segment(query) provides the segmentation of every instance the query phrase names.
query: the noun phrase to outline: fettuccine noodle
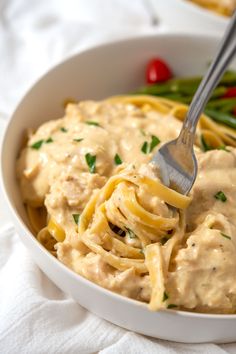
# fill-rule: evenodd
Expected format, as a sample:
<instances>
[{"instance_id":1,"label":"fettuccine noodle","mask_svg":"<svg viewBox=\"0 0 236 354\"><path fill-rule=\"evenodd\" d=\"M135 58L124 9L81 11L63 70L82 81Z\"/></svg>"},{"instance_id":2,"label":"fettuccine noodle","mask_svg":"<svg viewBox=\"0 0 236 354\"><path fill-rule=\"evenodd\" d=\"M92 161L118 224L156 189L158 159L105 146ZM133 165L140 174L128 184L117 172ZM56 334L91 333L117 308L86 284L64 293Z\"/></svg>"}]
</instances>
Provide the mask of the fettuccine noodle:
<instances>
[{"instance_id":1,"label":"fettuccine noodle","mask_svg":"<svg viewBox=\"0 0 236 354\"><path fill-rule=\"evenodd\" d=\"M236 272L236 226L231 216L236 214L233 198L235 192L232 182L236 176L236 153L234 149L225 145L235 146L235 130L219 125L203 114L198 125L195 148L199 166L199 176L190 196L182 195L163 185L149 162L153 153L166 141L177 137L188 107L166 99L148 96L137 95L113 97L101 102L86 102L68 104L65 117L44 124L29 139L27 145L22 151L17 164L18 175L31 226L40 243L62 262L79 274L106 288L126 296L148 303L151 310L173 308L205 312L234 313L236 307ZM203 140L212 149L205 153L201 152ZM228 281L221 283L226 273ZM223 161L222 167L218 161Z\"/></svg>"}]
</instances>

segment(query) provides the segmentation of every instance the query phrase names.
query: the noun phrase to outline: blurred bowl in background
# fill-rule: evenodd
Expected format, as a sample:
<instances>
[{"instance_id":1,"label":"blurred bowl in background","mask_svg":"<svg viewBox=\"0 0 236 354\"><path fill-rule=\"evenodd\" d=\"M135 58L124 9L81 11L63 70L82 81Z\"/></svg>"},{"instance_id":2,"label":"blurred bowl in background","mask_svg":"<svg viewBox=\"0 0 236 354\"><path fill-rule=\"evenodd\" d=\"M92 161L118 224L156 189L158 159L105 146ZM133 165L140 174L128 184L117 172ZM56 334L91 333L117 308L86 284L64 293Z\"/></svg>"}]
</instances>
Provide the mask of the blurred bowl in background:
<instances>
[{"instance_id":1,"label":"blurred bowl in background","mask_svg":"<svg viewBox=\"0 0 236 354\"><path fill-rule=\"evenodd\" d=\"M188 33L193 32L208 34L213 34L222 35L229 21L229 18L217 14L209 10L194 4L189 1L185 0L149 0L150 4L152 8L155 12L157 17L160 21L160 24L169 29L177 31L184 31Z\"/></svg>"}]
</instances>

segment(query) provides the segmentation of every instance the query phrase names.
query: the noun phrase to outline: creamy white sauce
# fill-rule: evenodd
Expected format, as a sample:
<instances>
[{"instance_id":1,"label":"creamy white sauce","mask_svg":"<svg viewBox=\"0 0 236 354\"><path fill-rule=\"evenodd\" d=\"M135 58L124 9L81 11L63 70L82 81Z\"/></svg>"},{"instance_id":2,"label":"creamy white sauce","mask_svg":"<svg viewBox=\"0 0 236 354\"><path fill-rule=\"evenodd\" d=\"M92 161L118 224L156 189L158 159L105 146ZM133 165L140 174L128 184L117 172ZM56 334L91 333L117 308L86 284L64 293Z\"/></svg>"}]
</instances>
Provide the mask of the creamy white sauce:
<instances>
[{"instance_id":1,"label":"creamy white sauce","mask_svg":"<svg viewBox=\"0 0 236 354\"><path fill-rule=\"evenodd\" d=\"M122 272L116 270L104 262L100 256L90 252L84 257L88 250L78 240L72 213L81 213L92 194L104 186L109 177L115 174L119 168L114 162L114 158L117 153L124 163L139 168L150 161L152 155L162 143L176 137L181 129L181 122L170 116L164 117L153 111L144 112L132 105L114 104L103 102L99 103L89 101L76 104L69 104L64 118L44 123L29 140L27 147L23 150L17 163L17 169L24 201L33 207L45 205L49 214L66 232L66 240L57 246L57 255L60 260L75 271L100 285L129 297L148 302L150 298L149 276L137 276L132 269ZM184 308L207 312L234 312L236 308L236 150L229 147L230 151L216 150L203 153L198 151L197 156L199 167L198 177L191 193L193 200L186 213L187 227L186 243L179 249L172 264L166 286L171 302ZM147 210L168 217L171 211L158 197L145 198L145 191L140 189L139 196ZM144 154L141 150L144 141L150 142L153 134L162 141L150 154ZM96 157L96 169L94 174L90 173L85 157L87 152ZM223 191L227 198L226 203L214 197L218 191ZM43 139L43 143L39 150L32 149L32 144ZM137 247L137 240L127 238L126 243ZM86 124L89 121L97 122L99 126ZM84 139L78 142L73 139ZM51 138L52 142L44 142Z\"/></svg>"},{"instance_id":2,"label":"creamy white sauce","mask_svg":"<svg viewBox=\"0 0 236 354\"><path fill-rule=\"evenodd\" d=\"M28 147L23 150L17 164L17 168L24 202L32 206L41 206L45 204L50 215L52 215L59 224L68 229L73 221L71 215L76 212L81 213L94 190L103 186L109 177L117 171L117 166L114 162L114 157L118 153L124 163L131 163L138 166L149 161L151 154L145 154L140 150L145 141L151 142L151 135L156 135L162 142L174 138L179 131L182 124L172 117L168 117L164 120L155 112L144 113L133 105L98 103L89 101L80 103L79 105L71 104L67 106L66 114L64 118L48 122L42 125L28 141ZM96 157L96 174L91 174L85 159L87 152ZM34 143L49 138L53 139L52 143L45 143L37 150L30 148ZM100 126L86 124L90 121L95 122ZM79 143L73 139L83 139ZM168 129L165 128L168 120ZM61 128L67 129L65 133Z\"/></svg>"},{"instance_id":3,"label":"creamy white sauce","mask_svg":"<svg viewBox=\"0 0 236 354\"><path fill-rule=\"evenodd\" d=\"M234 312L236 308L236 189L236 150L229 148L231 152L216 150L211 151L198 155L199 173L192 192L193 201L187 211L187 225L189 232L186 248L182 248L177 254L174 266L175 270L171 275L167 287L170 286L174 302L187 308L194 309L205 312ZM214 197L218 191L223 191L228 201L223 202Z\"/></svg>"}]
</instances>

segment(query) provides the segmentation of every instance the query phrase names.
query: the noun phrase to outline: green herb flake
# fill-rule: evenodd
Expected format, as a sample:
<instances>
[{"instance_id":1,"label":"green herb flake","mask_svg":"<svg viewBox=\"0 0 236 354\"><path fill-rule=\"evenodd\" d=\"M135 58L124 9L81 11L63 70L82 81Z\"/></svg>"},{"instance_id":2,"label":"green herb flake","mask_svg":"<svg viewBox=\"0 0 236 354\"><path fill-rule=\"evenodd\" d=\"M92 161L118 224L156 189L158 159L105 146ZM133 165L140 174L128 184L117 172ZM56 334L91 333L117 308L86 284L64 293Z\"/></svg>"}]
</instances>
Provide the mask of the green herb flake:
<instances>
[{"instance_id":1,"label":"green herb flake","mask_svg":"<svg viewBox=\"0 0 236 354\"><path fill-rule=\"evenodd\" d=\"M130 239L132 239L136 238L136 235L135 234L131 229L127 228L126 229Z\"/></svg>"},{"instance_id":2,"label":"green herb flake","mask_svg":"<svg viewBox=\"0 0 236 354\"><path fill-rule=\"evenodd\" d=\"M119 155L117 153L114 158L114 161L116 165L119 165L123 163L123 162Z\"/></svg>"},{"instance_id":3,"label":"green herb flake","mask_svg":"<svg viewBox=\"0 0 236 354\"><path fill-rule=\"evenodd\" d=\"M40 140L36 142L30 146L32 149L39 150L44 142L44 140Z\"/></svg>"},{"instance_id":4,"label":"green herb flake","mask_svg":"<svg viewBox=\"0 0 236 354\"><path fill-rule=\"evenodd\" d=\"M209 146L205 140L203 135L201 135L201 140L202 150L205 152L213 149L210 145Z\"/></svg>"},{"instance_id":5,"label":"green herb flake","mask_svg":"<svg viewBox=\"0 0 236 354\"><path fill-rule=\"evenodd\" d=\"M93 121L86 121L87 126L88 125L99 126L101 125L97 122Z\"/></svg>"},{"instance_id":6,"label":"green herb flake","mask_svg":"<svg viewBox=\"0 0 236 354\"><path fill-rule=\"evenodd\" d=\"M221 236L225 237L226 238L231 240L231 237L222 232L221 231Z\"/></svg>"},{"instance_id":7,"label":"green herb flake","mask_svg":"<svg viewBox=\"0 0 236 354\"><path fill-rule=\"evenodd\" d=\"M144 154L148 154L153 151L154 148L160 143L160 139L157 136L153 135L152 134L151 139L150 145L146 140L143 144L141 148L141 150Z\"/></svg>"},{"instance_id":8,"label":"green herb flake","mask_svg":"<svg viewBox=\"0 0 236 354\"><path fill-rule=\"evenodd\" d=\"M61 127L60 130L65 133L69 131L64 127Z\"/></svg>"},{"instance_id":9,"label":"green herb flake","mask_svg":"<svg viewBox=\"0 0 236 354\"><path fill-rule=\"evenodd\" d=\"M168 304L167 308L170 309L178 307L178 305L174 304Z\"/></svg>"},{"instance_id":10,"label":"green herb flake","mask_svg":"<svg viewBox=\"0 0 236 354\"><path fill-rule=\"evenodd\" d=\"M139 252L144 255L144 250L142 249L141 248Z\"/></svg>"},{"instance_id":11,"label":"green herb flake","mask_svg":"<svg viewBox=\"0 0 236 354\"><path fill-rule=\"evenodd\" d=\"M157 136L153 135L152 134L151 139L152 139L150 145L149 152L153 152L152 151L160 142L160 140Z\"/></svg>"},{"instance_id":12,"label":"green herb flake","mask_svg":"<svg viewBox=\"0 0 236 354\"><path fill-rule=\"evenodd\" d=\"M84 139L82 138L75 138L77 139L74 139L72 140L76 142L80 142Z\"/></svg>"},{"instance_id":13,"label":"green herb flake","mask_svg":"<svg viewBox=\"0 0 236 354\"><path fill-rule=\"evenodd\" d=\"M75 224L78 225L80 216L80 214L72 214Z\"/></svg>"},{"instance_id":14,"label":"green herb flake","mask_svg":"<svg viewBox=\"0 0 236 354\"><path fill-rule=\"evenodd\" d=\"M52 143L53 141L54 140L50 137L44 142L47 143Z\"/></svg>"},{"instance_id":15,"label":"green herb flake","mask_svg":"<svg viewBox=\"0 0 236 354\"><path fill-rule=\"evenodd\" d=\"M215 199L219 200L223 202L226 202L227 201L227 197L225 195L222 191L217 192L214 196L215 198Z\"/></svg>"},{"instance_id":16,"label":"green herb flake","mask_svg":"<svg viewBox=\"0 0 236 354\"><path fill-rule=\"evenodd\" d=\"M162 301L164 302L169 298L168 294L164 291Z\"/></svg>"},{"instance_id":17,"label":"green herb flake","mask_svg":"<svg viewBox=\"0 0 236 354\"><path fill-rule=\"evenodd\" d=\"M142 146L141 149L141 150L144 154L148 154L149 153L148 149L149 151L148 147L148 143L149 142L145 141Z\"/></svg>"},{"instance_id":18,"label":"green herb flake","mask_svg":"<svg viewBox=\"0 0 236 354\"><path fill-rule=\"evenodd\" d=\"M92 155L89 153L88 152L85 156L85 159L87 164L89 168L90 173L95 173L96 163L96 155Z\"/></svg>"}]
</instances>

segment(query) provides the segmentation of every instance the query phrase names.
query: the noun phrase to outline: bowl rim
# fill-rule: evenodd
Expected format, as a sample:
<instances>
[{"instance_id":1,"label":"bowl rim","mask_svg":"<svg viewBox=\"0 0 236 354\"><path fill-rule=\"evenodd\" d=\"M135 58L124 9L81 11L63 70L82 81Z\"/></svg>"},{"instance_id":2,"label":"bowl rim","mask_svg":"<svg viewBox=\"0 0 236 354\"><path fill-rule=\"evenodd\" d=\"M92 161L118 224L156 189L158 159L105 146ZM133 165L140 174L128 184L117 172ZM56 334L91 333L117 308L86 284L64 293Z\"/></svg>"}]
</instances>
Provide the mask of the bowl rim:
<instances>
[{"instance_id":1,"label":"bowl rim","mask_svg":"<svg viewBox=\"0 0 236 354\"><path fill-rule=\"evenodd\" d=\"M197 41L204 39L204 41L215 41L215 43L220 36L213 34L204 35L199 33L189 34L170 33L157 33L141 35L133 37L128 37L124 39L112 40L104 42L82 50L74 54L67 57L63 60L54 65L43 73L40 77L33 82L23 96L18 101L14 110L10 116L4 130L0 148L0 187L2 190L3 196L7 204L14 226L17 224L24 232L22 237L27 237L30 242L40 249L49 260L56 263L58 267L76 282L78 280L95 291L98 291L105 296L114 298L118 301L129 304L136 307L137 306L141 307L147 311L152 312L147 307L148 304L137 300L126 297L120 294L107 289L83 277L69 268L48 252L37 240L31 231L27 227L14 208L14 205L11 201L6 190L6 183L3 159L4 161L4 153L8 145L7 140L8 132L14 123L18 110L32 90L50 73L57 70L62 66L72 60L73 60L82 55L88 55L97 50L102 50L105 48L119 45L148 40L156 37L166 39L189 39ZM203 313L170 309L164 309L156 312L156 314L169 312L167 313L175 315L183 317L201 319L209 319L236 320L236 314L215 314Z\"/></svg>"}]
</instances>

